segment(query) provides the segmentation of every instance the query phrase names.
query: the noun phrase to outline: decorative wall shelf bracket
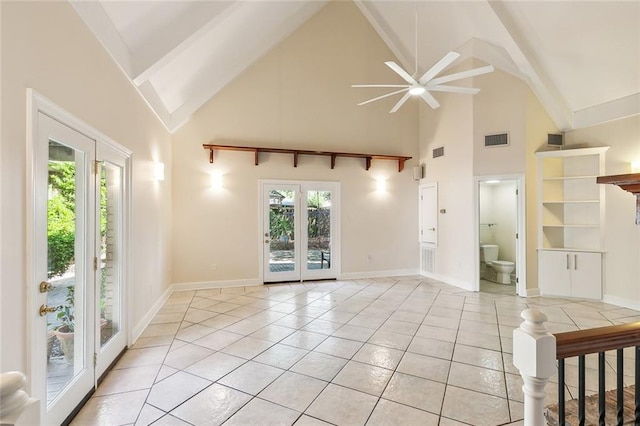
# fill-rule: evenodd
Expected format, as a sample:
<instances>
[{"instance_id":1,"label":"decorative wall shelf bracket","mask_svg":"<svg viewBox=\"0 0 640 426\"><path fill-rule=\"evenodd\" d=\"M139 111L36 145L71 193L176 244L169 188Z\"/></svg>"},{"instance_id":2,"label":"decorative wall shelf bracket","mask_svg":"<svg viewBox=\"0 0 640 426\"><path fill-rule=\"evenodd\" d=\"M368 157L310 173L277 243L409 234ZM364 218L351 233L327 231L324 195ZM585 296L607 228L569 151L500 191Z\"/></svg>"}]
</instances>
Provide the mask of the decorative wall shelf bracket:
<instances>
[{"instance_id":1,"label":"decorative wall shelf bracket","mask_svg":"<svg viewBox=\"0 0 640 426\"><path fill-rule=\"evenodd\" d=\"M622 189L636 195L636 224L640 226L640 173L636 173L632 174L628 174L605 176L597 177L597 184L613 184L618 186Z\"/></svg>"},{"instance_id":2,"label":"decorative wall shelf bracket","mask_svg":"<svg viewBox=\"0 0 640 426\"><path fill-rule=\"evenodd\" d=\"M259 164L259 154L263 152L268 153L293 154L293 166L297 168L299 155L306 155L325 156L330 157L331 170L335 168L336 161L337 157L364 158L366 171L370 169L372 160L389 160L398 161L398 172L402 172L406 161L413 157L389 155L367 154L352 153L325 151L297 150L293 149L266 148L258 147L235 146L211 144L203 144L203 148L209 151L209 162L214 164L214 150L250 151L254 153L254 162L256 166Z\"/></svg>"}]
</instances>

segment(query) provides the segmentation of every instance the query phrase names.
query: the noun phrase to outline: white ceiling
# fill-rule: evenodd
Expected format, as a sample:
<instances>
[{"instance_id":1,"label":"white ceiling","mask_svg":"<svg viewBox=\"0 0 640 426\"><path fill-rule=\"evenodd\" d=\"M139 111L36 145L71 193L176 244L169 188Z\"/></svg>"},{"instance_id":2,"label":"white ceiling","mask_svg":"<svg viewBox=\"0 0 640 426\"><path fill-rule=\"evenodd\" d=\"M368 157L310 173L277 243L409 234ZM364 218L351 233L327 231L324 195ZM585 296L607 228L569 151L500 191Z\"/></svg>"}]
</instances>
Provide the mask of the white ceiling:
<instances>
[{"instance_id":1,"label":"white ceiling","mask_svg":"<svg viewBox=\"0 0 640 426\"><path fill-rule=\"evenodd\" d=\"M356 4L407 70L415 69L415 22L417 9L419 25L418 67L423 73L450 50L463 54L459 61L474 56L526 81L561 129L568 130L640 113L640 1L452 1L408 1L355 0ZM325 5L327 1L266 0L202 1L123 1L102 0L98 1L72 1L72 5L170 131L174 131L187 121L193 113L244 70L287 37Z\"/></svg>"}]
</instances>

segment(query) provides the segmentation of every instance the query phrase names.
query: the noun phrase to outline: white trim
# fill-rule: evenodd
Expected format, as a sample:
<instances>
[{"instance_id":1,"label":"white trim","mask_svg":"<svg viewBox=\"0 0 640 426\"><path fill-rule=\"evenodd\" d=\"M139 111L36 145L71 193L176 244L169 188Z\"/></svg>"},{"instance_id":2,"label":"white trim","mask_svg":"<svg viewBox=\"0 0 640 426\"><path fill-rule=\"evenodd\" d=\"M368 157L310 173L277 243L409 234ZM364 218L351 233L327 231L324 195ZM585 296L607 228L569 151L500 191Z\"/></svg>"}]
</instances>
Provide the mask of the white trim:
<instances>
[{"instance_id":1,"label":"white trim","mask_svg":"<svg viewBox=\"0 0 640 426\"><path fill-rule=\"evenodd\" d=\"M474 289L473 283L471 283L439 274L423 272L419 275L425 276L424 277L440 281L446 284L463 289L469 291L478 291Z\"/></svg>"},{"instance_id":2,"label":"white trim","mask_svg":"<svg viewBox=\"0 0 640 426\"><path fill-rule=\"evenodd\" d=\"M526 276L526 232L527 228L526 219L526 201L525 178L525 174L508 174L506 175L490 175L474 176L473 203L474 207L474 222L475 226L474 237L474 259L475 265L480 265L480 255L479 250L480 242L479 191L479 183L491 180L515 181L518 196L516 202L516 232L518 236L516 243L516 275L518 282L516 285L516 295L525 296L527 287ZM480 291L480 275L479 266L474 269L473 291Z\"/></svg>"},{"instance_id":3,"label":"white trim","mask_svg":"<svg viewBox=\"0 0 640 426\"><path fill-rule=\"evenodd\" d=\"M622 298L617 296L605 295L602 301L606 303L618 306L629 309L640 310L640 302L636 301L631 301L625 298Z\"/></svg>"},{"instance_id":4,"label":"white trim","mask_svg":"<svg viewBox=\"0 0 640 426\"><path fill-rule=\"evenodd\" d=\"M631 95L576 111L573 112L574 120L574 124L573 129L583 128L631 116L640 114L640 93L636 93Z\"/></svg>"},{"instance_id":5,"label":"white trim","mask_svg":"<svg viewBox=\"0 0 640 426\"><path fill-rule=\"evenodd\" d=\"M142 333L150 323L154 317L162 307L167 300L174 291L171 285L153 305L141 319L132 329L131 334L131 346L139 338Z\"/></svg>"},{"instance_id":6,"label":"white trim","mask_svg":"<svg viewBox=\"0 0 640 426\"><path fill-rule=\"evenodd\" d=\"M523 291L522 295L521 293L520 295L524 297L536 297L540 296L540 290L539 288L527 289L525 288Z\"/></svg>"},{"instance_id":7,"label":"white trim","mask_svg":"<svg viewBox=\"0 0 640 426\"><path fill-rule=\"evenodd\" d=\"M365 278L391 277L396 276L420 275L419 269L404 269L402 270L389 270L377 271L355 272L343 273L339 274L339 280L349 280Z\"/></svg>"},{"instance_id":8,"label":"white trim","mask_svg":"<svg viewBox=\"0 0 640 426\"><path fill-rule=\"evenodd\" d=\"M215 281L192 282L180 283L174 283L169 287L174 291L199 290L206 289L240 287L246 287L263 286L262 282L257 278L251 278L249 279L223 280Z\"/></svg>"}]
</instances>

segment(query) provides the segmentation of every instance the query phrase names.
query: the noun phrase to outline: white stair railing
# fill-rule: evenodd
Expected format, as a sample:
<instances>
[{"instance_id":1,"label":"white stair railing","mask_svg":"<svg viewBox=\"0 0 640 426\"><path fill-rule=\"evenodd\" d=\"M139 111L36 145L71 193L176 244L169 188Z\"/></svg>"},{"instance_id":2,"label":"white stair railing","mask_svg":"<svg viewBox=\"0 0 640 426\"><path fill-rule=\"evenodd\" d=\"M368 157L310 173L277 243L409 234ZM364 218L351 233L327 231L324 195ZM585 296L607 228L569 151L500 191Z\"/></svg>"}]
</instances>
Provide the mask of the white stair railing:
<instances>
[{"instance_id":1,"label":"white stair railing","mask_svg":"<svg viewBox=\"0 0 640 426\"><path fill-rule=\"evenodd\" d=\"M30 398L24 389L26 384L26 379L25 375L17 371L13 371L0 374L0 425L5 426L40 425L40 403L38 399Z\"/></svg>"},{"instance_id":2,"label":"white stair railing","mask_svg":"<svg viewBox=\"0 0 640 426\"><path fill-rule=\"evenodd\" d=\"M547 320L546 314L532 309L522 311L521 316L524 320L519 327L513 331L513 364L520 371L524 384L523 388L524 398L524 426L542 426L546 424L544 414L545 393L544 388L549 379L556 373L556 337L549 333L544 324Z\"/></svg>"}]
</instances>

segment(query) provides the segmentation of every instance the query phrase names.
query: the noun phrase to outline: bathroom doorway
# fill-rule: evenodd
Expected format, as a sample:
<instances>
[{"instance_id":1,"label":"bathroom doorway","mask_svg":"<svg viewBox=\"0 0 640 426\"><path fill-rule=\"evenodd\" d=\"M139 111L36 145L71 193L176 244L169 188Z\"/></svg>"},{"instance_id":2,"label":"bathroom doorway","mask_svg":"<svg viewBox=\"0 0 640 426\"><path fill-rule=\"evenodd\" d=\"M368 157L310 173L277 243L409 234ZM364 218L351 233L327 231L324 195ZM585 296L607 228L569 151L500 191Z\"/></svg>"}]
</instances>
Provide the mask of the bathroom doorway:
<instances>
[{"instance_id":1,"label":"bathroom doorway","mask_svg":"<svg viewBox=\"0 0 640 426\"><path fill-rule=\"evenodd\" d=\"M523 295L526 285L524 281L525 272L524 263L525 254L524 203L524 178L520 176L485 176L476 178L477 220L477 243L476 248L477 269L476 290L481 292L514 295Z\"/></svg>"}]
</instances>

